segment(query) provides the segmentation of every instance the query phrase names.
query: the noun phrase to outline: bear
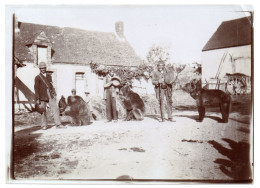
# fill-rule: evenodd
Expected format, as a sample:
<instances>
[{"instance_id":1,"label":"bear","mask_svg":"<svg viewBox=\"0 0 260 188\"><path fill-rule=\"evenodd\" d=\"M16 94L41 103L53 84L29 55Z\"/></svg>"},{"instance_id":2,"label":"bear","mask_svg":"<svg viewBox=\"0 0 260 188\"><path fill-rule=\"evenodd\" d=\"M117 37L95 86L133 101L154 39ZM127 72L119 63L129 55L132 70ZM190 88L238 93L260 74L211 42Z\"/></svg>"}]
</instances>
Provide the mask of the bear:
<instances>
[{"instance_id":1,"label":"bear","mask_svg":"<svg viewBox=\"0 0 260 188\"><path fill-rule=\"evenodd\" d=\"M63 115L70 116L72 119L72 126L90 125L90 121L89 110L86 103L83 99L82 97L76 95L74 96L69 96L67 99L67 104L64 97L61 97L60 102L59 100L60 113ZM66 104L66 107L64 108L65 105L63 104Z\"/></svg>"},{"instance_id":2,"label":"bear","mask_svg":"<svg viewBox=\"0 0 260 188\"><path fill-rule=\"evenodd\" d=\"M222 119L220 122L224 123L228 123L229 114L231 109L231 97L229 93L225 93L224 91L215 89L211 90L205 89L201 87L201 82L200 80L198 81L194 79L189 83L185 84L185 86L181 88L190 94L191 97L196 100L197 107L198 109L199 117L197 120L198 122L202 122L205 116L205 106L206 102L213 104L218 103L220 108L221 116L222 114Z\"/></svg>"},{"instance_id":3,"label":"bear","mask_svg":"<svg viewBox=\"0 0 260 188\"><path fill-rule=\"evenodd\" d=\"M136 120L140 121L144 119L145 110L145 106L143 101L138 94L132 91L130 86L127 84L120 89L119 96L123 103L126 110L126 116L125 121Z\"/></svg>"}]
</instances>

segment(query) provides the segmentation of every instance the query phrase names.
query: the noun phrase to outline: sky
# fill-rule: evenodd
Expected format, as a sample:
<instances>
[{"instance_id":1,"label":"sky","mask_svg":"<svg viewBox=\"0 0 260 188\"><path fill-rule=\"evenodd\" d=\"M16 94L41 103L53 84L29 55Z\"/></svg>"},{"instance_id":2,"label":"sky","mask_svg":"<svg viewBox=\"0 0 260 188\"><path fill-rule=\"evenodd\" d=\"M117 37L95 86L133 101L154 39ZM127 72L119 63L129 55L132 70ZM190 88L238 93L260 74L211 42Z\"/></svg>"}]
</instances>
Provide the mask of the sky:
<instances>
[{"instance_id":1,"label":"sky","mask_svg":"<svg viewBox=\"0 0 260 188\"><path fill-rule=\"evenodd\" d=\"M254 10L251 6L231 5L187 5L155 6L136 6L132 5L124 6L103 6L84 6L56 6L52 5L46 6L17 6L8 7L7 13L15 13L19 21L24 22L58 26L63 27L71 27L97 31L110 32L115 32L115 22L120 21L124 21L124 33L127 40L132 46L137 54L143 59L145 59L149 49L154 44L164 46L170 53L170 61L174 63L179 63L184 64L196 62L200 63L201 51L204 46L217 29L221 22L247 16L250 14L242 11Z\"/></svg>"}]
</instances>

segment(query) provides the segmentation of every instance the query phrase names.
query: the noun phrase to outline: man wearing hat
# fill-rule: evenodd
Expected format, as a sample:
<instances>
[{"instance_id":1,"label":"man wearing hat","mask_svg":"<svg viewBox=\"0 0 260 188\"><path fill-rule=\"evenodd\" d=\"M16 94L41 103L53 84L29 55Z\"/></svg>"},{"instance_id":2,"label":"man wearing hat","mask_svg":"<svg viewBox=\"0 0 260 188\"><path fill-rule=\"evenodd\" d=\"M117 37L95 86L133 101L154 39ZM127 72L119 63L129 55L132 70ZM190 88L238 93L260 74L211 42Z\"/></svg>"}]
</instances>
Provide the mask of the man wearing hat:
<instances>
[{"instance_id":1,"label":"man wearing hat","mask_svg":"<svg viewBox=\"0 0 260 188\"><path fill-rule=\"evenodd\" d=\"M172 84L173 82L169 79L164 79L168 76L166 71L164 62L163 61L159 61L157 65L157 70L154 70L151 75L152 79L152 83L155 87L155 91L157 100L159 101L160 106L161 118L161 122L164 122L165 120L164 100L164 96L166 98L167 104L167 108L168 120L172 122L176 122L175 121L172 116Z\"/></svg>"},{"instance_id":2,"label":"man wearing hat","mask_svg":"<svg viewBox=\"0 0 260 188\"><path fill-rule=\"evenodd\" d=\"M119 121L118 120L118 114L116 105L116 101L119 93L119 88L121 80L119 77L115 76L113 71L111 70L105 79L104 90L104 98L106 101L106 106L107 122L111 122L112 120L115 122Z\"/></svg>"},{"instance_id":3,"label":"man wearing hat","mask_svg":"<svg viewBox=\"0 0 260 188\"><path fill-rule=\"evenodd\" d=\"M40 62L39 64L40 74L35 77L35 82L34 87L36 98L36 105L40 108L38 109L42 109L38 112L41 113L41 123L42 129L46 130L48 126L47 123L46 108L47 103L52 111L53 115L53 117L55 122L56 128L64 128L66 127L62 126L59 114L59 109L56 102L56 94L52 84L52 79L50 75L46 75L46 71L47 67L45 62Z\"/></svg>"}]
</instances>

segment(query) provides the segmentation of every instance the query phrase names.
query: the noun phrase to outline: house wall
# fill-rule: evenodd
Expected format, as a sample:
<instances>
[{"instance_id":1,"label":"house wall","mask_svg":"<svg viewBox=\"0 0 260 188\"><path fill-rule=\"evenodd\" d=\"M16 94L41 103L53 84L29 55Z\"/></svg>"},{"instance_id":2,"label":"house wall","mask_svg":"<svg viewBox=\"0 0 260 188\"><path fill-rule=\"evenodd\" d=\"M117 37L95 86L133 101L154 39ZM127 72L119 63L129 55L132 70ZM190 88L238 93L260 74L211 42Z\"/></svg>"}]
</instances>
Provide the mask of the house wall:
<instances>
[{"instance_id":1,"label":"house wall","mask_svg":"<svg viewBox=\"0 0 260 188\"><path fill-rule=\"evenodd\" d=\"M218 78L223 79L227 72L228 73L232 74L237 73L242 73L246 75L251 76L251 45L246 45L244 46L236 47L220 49L207 51L202 52L201 62L202 64L202 82L204 86L207 82L205 80L209 81L211 78L215 78L219 68L220 63L222 58L225 53L227 54L222 64L222 67L219 75Z\"/></svg>"},{"instance_id":2,"label":"house wall","mask_svg":"<svg viewBox=\"0 0 260 188\"><path fill-rule=\"evenodd\" d=\"M91 72L91 69L89 65L80 65L64 64L60 63L58 64L54 64L49 68L47 69L56 72L56 80L57 96L58 100L62 95L65 97L69 97L67 96L71 95L71 90L75 88L77 90L75 76L77 72L83 72L84 74L84 90L79 91L78 89L77 94L77 95L84 96L84 92L87 88L90 92L90 95L97 95L97 88L99 87L97 84L97 75Z\"/></svg>"},{"instance_id":3,"label":"house wall","mask_svg":"<svg viewBox=\"0 0 260 188\"><path fill-rule=\"evenodd\" d=\"M47 67L47 71L53 72L53 84L56 90L58 101L62 96L67 97L71 94L71 90L75 87L76 81L75 83L75 78L76 72L81 72L85 73L84 76L84 90L78 91L76 95L84 96L84 91L86 89L90 90L90 95L96 95L103 96L103 80L100 80L96 74L92 73L89 65L77 65L58 63L60 64L52 64ZM15 101L20 101L26 102L27 108L31 108L34 103L33 101L34 89L34 81L35 77L40 73L39 68L34 63L28 62L24 62L26 66L17 69L17 76L19 80L17 82L22 90L18 91L18 99L15 93ZM17 109L19 105L17 103L16 107ZM23 105L21 106L18 108L23 108Z\"/></svg>"},{"instance_id":4,"label":"house wall","mask_svg":"<svg viewBox=\"0 0 260 188\"><path fill-rule=\"evenodd\" d=\"M154 87L152 83L151 79L146 80L146 79L142 77L140 80L134 79L132 81L132 90L137 93L140 94L152 94L156 91L154 91Z\"/></svg>"},{"instance_id":5,"label":"house wall","mask_svg":"<svg viewBox=\"0 0 260 188\"><path fill-rule=\"evenodd\" d=\"M69 64L59 63L48 65L47 70L48 71L52 72L53 84L56 90L57 96L57 102L61 98L62 94L66 99L71 94L71 90L75 88L76 84L75 77L76 73L79 72L84 73L84 88L85 89L81 91L77 90L77 95L84 97L84 90L88 89L91 96L98 96L103 97L104 90L103 86L104 82L103 77L100 77L91 71L90 65ZM25 66L17 69L17 76L19 80L17 82L19 85L18 95L19 99L15 93L15 101L21 101L15 106L23 109L25 104L30 110L34 105L34 97L35 99L34 90L34 79L40 73L38 66L31 62L25 62ZM133 81L133 91L139 94L154 94L154 87L152 84L151 79L147 80L144 77L139 80L135 79ZM19 104L23 100L23 105Z\"/></svg>"}]
</instances>

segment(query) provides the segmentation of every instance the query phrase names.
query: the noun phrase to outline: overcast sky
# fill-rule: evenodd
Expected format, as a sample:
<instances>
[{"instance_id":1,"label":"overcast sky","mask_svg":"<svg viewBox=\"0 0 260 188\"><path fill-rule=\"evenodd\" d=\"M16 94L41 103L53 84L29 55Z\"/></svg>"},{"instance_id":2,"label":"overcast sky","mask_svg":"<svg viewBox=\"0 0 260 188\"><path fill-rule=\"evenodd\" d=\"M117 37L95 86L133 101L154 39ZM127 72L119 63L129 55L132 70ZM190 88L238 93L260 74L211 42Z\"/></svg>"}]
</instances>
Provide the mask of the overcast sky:
<instances>
[{"instance_id":1,"label":"overcast sky","mask_svg":"<svg viewBox=\"0 0 260 188\"><path fill-rule=\"evenodd\" d=\"M7 9L7 13L16 13L19 21L33 23L66 27L83 28L81 29L109 32L114 32L114 23L118 21L124 21L125 36L139 56L144 59L150 47L154 44L159 44L168 48L171 55L171 62L180 63L185 63L200 62L201 52L203 47L216 30L221 23L223 21L249 16L249 14L241 11L254 10L249 6L239 6L231 5L215 6L211 5L181 6L182 5L170 6L60 6L58 7L54 6L29 7L31 6L18 7L14 7Z\"/></svg>"}]
</instances>

